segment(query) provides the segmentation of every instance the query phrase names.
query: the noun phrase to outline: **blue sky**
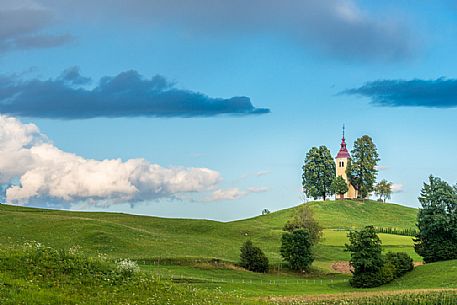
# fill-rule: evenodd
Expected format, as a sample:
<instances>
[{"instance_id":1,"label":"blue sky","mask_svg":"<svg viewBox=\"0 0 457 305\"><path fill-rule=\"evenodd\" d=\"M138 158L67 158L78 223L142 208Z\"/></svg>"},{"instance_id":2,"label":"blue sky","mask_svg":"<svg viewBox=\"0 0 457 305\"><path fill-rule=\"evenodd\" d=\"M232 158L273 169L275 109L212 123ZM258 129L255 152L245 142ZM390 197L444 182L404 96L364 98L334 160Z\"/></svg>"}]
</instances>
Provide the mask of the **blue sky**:
<instances>
[{"instance_id":1,"label":"blue sky","mask_svg":"<svg viewBox=\"0 0 457 305\"><path fill-rule=\"evenodd\" d=\"M275 211L301 202L301 168L305 154L312 146L327 145L336 155L344 123L348 129L346 135L350 148L357 137L368 133L378 146L382 169L378 175L400 186L391 201L418 207L417 198L423 181L431 174L456 183L454 157L456 149L457 77L457 3L450 1L418 2L413 5L407 1L384 1L380 3L357 1L266 1L238 2L193 0L183 7L176 1L167 2L134 0L127 9L120 1L80 1L66 5L53 0L0 1L0 14L17 18L3 18L0 34L0 113L19 119L11 129L34 124L41 130L28 135L34 139L47 135L46 143L66 153L58 155L81 171L87 160L108 160L120 158L119 172L128 169L156 180L153 164L160 165L161 189L155 192L138 181L138 194L118 196L116 189L98 193L92 180L84 198L64 193L55 175L63 165L56 165L52 175L44 170L37 173L33 168L51 165L40 160L21 171L2 176L2 183L16 183L22 177L53 179L50 187L34 189L36 180L9 195L20 204L55 207L62 208L117 211L151 215L229 220L257 215L264 207ZM169 180L181 174L198 184L171 185ZM129 167L128 159L144 158L148 164ZM192 172L189 168L210 169L211 175L203 171ZM165 169L180 169L172 175ZM73 79L62 71L73 71ZM84 186L87 181L71 181ZM69 154L81 157L76 161ZM97 102L105 106L96 109ZM104 163L96 163L103 170Z\"/></svg>"}]
</instances>

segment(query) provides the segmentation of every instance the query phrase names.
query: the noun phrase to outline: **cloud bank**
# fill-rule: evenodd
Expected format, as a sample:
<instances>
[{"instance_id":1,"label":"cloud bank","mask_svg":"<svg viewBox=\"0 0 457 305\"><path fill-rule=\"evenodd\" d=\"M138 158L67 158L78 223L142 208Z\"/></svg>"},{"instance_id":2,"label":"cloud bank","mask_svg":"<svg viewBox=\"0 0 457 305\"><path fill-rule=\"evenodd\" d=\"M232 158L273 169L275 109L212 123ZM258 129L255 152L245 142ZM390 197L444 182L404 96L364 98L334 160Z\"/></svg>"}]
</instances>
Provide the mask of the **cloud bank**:
<instances>
[{"instance_id":1,"label":"cloud bank","mask_svg":"<svg viewBox=\"0 0 457 305\"><path fill-rule=\"evenodd\" d=\"M404 16L397 16L391 12L370 14L359 7L356 1L348 0L281 0L185 0L133 0L129 1L117 0L83 0L75 1L37 0L35 1L58 12L66 20L90 20L105 24L120 23L148 29L153 31L160 27L183 31L188 38L203 34L218 37L256 35L266 35L283 38L296 43L306 49L316 49L337 57L356 60L377 59L395 60L408 58L415 53L417 46L415 37L404 21Z\"/></svg>"},{"instance_id":2,"label":"cloud bank","mask_svg":"<svg viewBox=\"0 0 457 305\"><path fill-rule=\"evenodd\" d=\"M42 80L37 79L25 80L12 76L0 76L0 112L15 116L66 119L81 119L101 117L192 117L207 117L221 115L252 115L269 113L270 109L262 108L255 108L248 97L234 97L227 99L209 97L201 93L176 88L174 84L170 82L162 76L158 75L148 79L133 70L123 72L114 77L104 76L93 89L87 89L83 85L90 83L90 79L81 75L77 67L73 67L66 70L58 77L54 79Z\"/></svg>"},{"instance_id":3,"label":"cloud bank","mask_svg":"<svg viewBox=\"0 0 457 305\"><path fill-rule=\"evenodd\" d=\"M97 206L106 206L117 203L131 203L149 200L168 199L178 199L183 196L195 193L212 191L222 178L218 172L205 168L165 168L142 159L132 159L124 162L119 159L101 161L89 159L63 151L54 146L39 130L34 124L22 124L18 119L0 115L0 183L6 186L6 202L16 204L44 204L60 206L73 203L84 202Z\"/></svg>"},{"instance_id":4,"label":"cloud bank","mask_svg":"<svg viewBox=\"0 0 457 305\"><path fill-rule=\"evenodd\" d=\"M374 105L388 107L414 107L437 108L453 108L457 107L457 79L438 78L434 80L422 80L418 79L410 80L381 80L368 82L361 87L345 90L341 94L353 95L365 97L369 98Z\"/></svg>"},{"instance_id":5,"label":"cloud bank","mask_svg":"<svg viewBox=\"0 0 457 305\"><path fill-rule=\"evenodd\" d=\"M51 34L43 32L55 21L55 15L53 11L35 2L18 0L2 0L0 3L0 53L4 53L9 51L42 48L47 48L59 46L72 42L75 38L68 34Z\"/></svg>"}]
</instances>

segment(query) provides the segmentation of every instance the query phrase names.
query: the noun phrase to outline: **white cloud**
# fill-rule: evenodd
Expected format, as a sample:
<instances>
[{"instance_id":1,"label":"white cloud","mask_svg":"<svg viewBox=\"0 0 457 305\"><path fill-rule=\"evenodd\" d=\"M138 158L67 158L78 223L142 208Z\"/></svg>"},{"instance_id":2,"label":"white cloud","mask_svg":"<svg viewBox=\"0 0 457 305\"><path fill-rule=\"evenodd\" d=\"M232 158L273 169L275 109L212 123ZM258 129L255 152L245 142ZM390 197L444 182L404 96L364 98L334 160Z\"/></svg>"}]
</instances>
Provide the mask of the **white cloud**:
<instances>
[{"instance_id":1,"label":"white cloud","mask_svg":"<svg viewBox=\"0 0 457 305\"><path fill-rule=\"evenodd\" d=\"M268 191L268 189L264 187L250 187L245 190L241 190L238 188L222 189L218 189L212 192L211 196L206 200L210 202L215 201L231 200L235 200L245 196L251 193L259 193Z\"/></svg>"},{"instance_id":2,"label":"white cloud","mask_svg":"<svg viewBox=\"0 0 457 305\"><path fill-rule=\"evenodd\" d=\"M206 192L214 188L222 178L218 172L205 168L165 168L142 159L133 159L125 161L118 159L100 161L84 158L75 154L62 151L56 147L41 133L36 125L22 123L17 119L0 115L0 184L13 184L20 181L6 189L6 199L8 203L23 204L34 202L58 202L62 203L87 202L96 205L106 205L123 202L133 202L166 198L178 198L188 193Z\"/></svg>"},{"instance_id":3,"label":"white cloud","mask_svg":"<svg viewBox=\"0 0 457 305\"><path fill-rule=\"evenodd\" d=\"M255 174L258 178L259 177L265 176L270 174L272 172L268 171L264 170L265 171L259 171Z\"/></svg>"},{"instance_id":4,"label":"white cloud","mask_svg":"<svg viewBox=\"0 0 457 305\"><path fill-rule=\"evenodd\" d=\"M394 193L398 193L403 192L404 189L402 184L397 183L393 183L391 189L393 194Z\"/></svg>"}]
</instances>

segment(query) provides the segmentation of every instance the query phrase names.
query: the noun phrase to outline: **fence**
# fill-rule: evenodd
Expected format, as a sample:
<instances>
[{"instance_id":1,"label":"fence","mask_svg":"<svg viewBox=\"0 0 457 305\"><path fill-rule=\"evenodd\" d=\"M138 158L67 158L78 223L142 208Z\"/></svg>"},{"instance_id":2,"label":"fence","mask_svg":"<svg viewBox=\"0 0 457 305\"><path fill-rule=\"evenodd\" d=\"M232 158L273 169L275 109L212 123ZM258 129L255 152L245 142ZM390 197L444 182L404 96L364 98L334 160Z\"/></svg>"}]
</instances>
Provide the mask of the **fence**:
<instances>
[{"instance_id":1,"label":"fence","mask_svg":"<svg viewBox=\"0 0 457 305\"><path fill-rule=\"evenodd\" d=\"M324 286L333 285L339 283L347 283L349 279L324 279L271 279L246 279L234 278L230 279L210 278L199 277L182 275L170 274L165 275L161 273L155 273L156 278L159 280L170 280L177 283L207 283L230 284L236 284L259 285L315 285Z\"/></svg>"}]
</instances>

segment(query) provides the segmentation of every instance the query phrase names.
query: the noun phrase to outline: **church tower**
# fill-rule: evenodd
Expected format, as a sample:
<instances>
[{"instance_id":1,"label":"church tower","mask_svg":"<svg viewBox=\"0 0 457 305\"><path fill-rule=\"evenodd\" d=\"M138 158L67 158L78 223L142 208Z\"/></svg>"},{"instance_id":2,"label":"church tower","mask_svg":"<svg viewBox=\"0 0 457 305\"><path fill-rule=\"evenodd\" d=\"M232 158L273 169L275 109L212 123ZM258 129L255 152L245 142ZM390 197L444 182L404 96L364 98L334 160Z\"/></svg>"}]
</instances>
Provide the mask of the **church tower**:
<instances>
[{"instance_id":1,"label":"church tower","mask_svg":"<svg viewBox=\"0 0 457 305\"><path fill-rule=\"evenodd\" d=\"M335 159L336 165L336 177L341 176L345 180L348 185L348 192L343 195L342 198L337 199L350 199L357 198L357 191L349 181L347 177L346 171L348 163L351 157L347 149L345 139L345 128L343 125L343 135L340 149Z\"/></svg>"}]
</instances>

